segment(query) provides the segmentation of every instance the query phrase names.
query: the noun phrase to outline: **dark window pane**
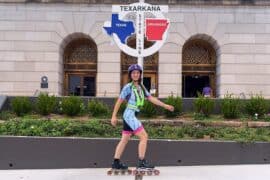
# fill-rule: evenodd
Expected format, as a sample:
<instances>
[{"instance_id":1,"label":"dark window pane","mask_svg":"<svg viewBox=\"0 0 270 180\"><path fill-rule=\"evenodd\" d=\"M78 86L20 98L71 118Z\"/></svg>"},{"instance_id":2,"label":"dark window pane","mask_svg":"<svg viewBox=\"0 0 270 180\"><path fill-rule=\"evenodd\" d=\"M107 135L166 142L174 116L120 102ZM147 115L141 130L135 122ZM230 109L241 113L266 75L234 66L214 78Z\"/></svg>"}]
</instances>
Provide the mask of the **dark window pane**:
<instances>
[{"instance_id":1,"label":"dark window pane","mask_svg":"<svg viewBox=\"0 0 270 180\"><path fill-rule=\"evenodd\" d=\"M197 97L197 94L198 92L202 94L203 87L207 84L209 84L209 76L204 76L195 75L191 76L183 76L183 83L184 83L182 87L182 96L185 97Z\"/></svg>"},{"instance_id":2,"label":"dark window pane","mask_svg":"<svg viewBox=\"0 0 270 180\"><path fill-rule=\"evenodd\" d=\"M146 89L150 92L151 86L151 78L149 77L144 77L143 79L143 83Z\"/></svg>"},{"instance_id":3,"label":"dark window pane","mask_svg":"<svg viewBox=\"0 0 270 180\"><path fill-rule=\"evenodd\" d=\"M69 78L69 95L73 95L78 96L80 95L80 76L72 75L70 75Z\"/></svg>"},{"instance_id":4,"label":"dark window pane","mask_svg":"<svg viewBox=\"0 0 270 180\"><path fill-rule=\"evenodd\" d=\"M84 77L83 92L84 92L83 95L86 96L95 96L95 77Z\"/></svg>"}]
</instances>

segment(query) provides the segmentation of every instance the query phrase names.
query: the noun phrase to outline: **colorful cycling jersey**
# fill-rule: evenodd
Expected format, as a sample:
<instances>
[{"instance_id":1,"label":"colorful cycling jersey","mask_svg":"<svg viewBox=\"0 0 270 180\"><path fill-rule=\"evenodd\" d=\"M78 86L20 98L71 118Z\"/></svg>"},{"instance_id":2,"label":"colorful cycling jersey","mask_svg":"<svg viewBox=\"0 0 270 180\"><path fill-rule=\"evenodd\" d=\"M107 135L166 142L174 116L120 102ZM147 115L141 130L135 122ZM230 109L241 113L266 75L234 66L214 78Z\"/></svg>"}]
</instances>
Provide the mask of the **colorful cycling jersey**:
<instances>
[{"instance_id":1,"label":"colorful cycling jersey","mask_svg":"<svg viewBox=\"0 0 270 180\"><path fill-rule=\"evenodd\" d=\"M135 92L132 89L132 83L129 83L127 84L122 88L119 98L123 100L127 100L128 105L135 106L137 106L137 101L136 101L139 93L140 95L141 93L139 92L143 92L141 86L138 86L139 90L138 94L136 96ZM147 99L148 98L152 95L145 89L145 91L144 95Z\"/></svg>"}]
</instances>

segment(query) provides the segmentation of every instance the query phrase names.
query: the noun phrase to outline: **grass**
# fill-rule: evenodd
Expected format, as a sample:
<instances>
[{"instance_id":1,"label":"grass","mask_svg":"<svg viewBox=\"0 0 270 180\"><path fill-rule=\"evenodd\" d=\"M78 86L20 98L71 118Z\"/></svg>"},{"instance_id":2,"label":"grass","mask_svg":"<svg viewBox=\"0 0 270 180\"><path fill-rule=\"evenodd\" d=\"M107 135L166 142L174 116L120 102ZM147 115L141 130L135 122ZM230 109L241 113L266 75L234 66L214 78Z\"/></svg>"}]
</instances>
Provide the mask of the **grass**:
<instances>
[{"instance_id":1,"label":"grass","mask_svg":"<svg viewBox=\"0 0 270 180\"><path fill-rule=\"evenodd\" d=\"M86 120L71 120L66 118L55 120L38 119L25 116L26 117L5 121L0 124L0 135L25 136L61 137L92 137L90 138L99 137L120 137L121 135L122 125L120 124L116 127L112 127L109 120L100 120L96 119ZM159 124L150 124L145 121L144 126L148 133L150 138L159 139L205 139L244 142L253 142L257 141L270 142L270 132L269 128L251 128L243 127L239 128L225 127L208 127L200 125L193 126L191 125L178 126Z\"/></svg>"}]
</instances>

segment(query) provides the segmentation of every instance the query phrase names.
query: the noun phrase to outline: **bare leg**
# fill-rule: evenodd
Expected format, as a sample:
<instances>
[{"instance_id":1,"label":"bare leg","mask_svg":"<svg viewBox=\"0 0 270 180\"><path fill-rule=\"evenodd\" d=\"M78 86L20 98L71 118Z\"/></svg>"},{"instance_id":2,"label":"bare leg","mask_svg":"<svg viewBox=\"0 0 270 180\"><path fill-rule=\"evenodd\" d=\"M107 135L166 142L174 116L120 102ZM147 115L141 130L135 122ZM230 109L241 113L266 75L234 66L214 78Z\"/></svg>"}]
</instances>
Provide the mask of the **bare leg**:
<instances>
[{"instance_id":1,"label":"bare leg","mask_svg":"<svg viewBox=\"0 0 270 180\"><path fill-rule=\"evenodd\" d=\"M148 135L144 129L143 130L136 134L136 136L138 136L140 140L138 148L138 151L139 159L143 160L145 157L145 155L147 147Z\"/></svg>"},{"instance_id":2,"label":"bare leg","mask_svg":"<svg viewBox=\"0 0 270 180\"><path fill-rule=\"evenodd\" d=\"M122 137L116 148L114 158L116 159L120 159L121 156L126 146L126 145L128 142L131 136L131 134L122 134Z\"/></svg>"}]
</instances>

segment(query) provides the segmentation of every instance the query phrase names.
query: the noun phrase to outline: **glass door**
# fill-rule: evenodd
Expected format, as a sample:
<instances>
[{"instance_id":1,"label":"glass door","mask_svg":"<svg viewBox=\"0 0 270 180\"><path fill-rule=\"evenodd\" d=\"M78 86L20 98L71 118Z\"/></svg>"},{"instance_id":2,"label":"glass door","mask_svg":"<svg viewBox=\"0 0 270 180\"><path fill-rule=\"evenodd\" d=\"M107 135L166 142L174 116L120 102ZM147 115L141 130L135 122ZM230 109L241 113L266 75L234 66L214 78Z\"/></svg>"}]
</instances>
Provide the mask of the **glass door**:
<instances>
[{"instance_id":1,"label":"glass door","mask_svg":"<svg viewBox=\"0 0 270 180\"><path fill-rule=\"evenodd\" d=\"M96 92L96 82L95 77L88 74L69 74L67 75L68 81L67 79L68 85L68 91L67 95L82 96L95 96Z\"/></svg>"}]
</instances>

